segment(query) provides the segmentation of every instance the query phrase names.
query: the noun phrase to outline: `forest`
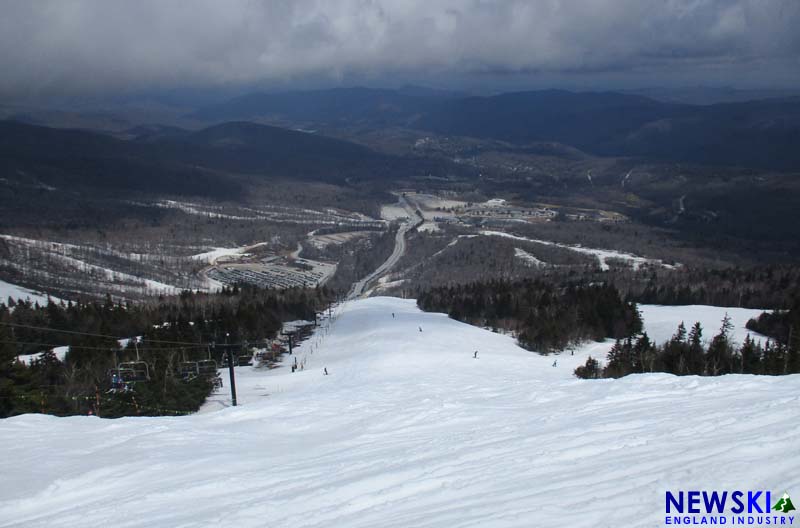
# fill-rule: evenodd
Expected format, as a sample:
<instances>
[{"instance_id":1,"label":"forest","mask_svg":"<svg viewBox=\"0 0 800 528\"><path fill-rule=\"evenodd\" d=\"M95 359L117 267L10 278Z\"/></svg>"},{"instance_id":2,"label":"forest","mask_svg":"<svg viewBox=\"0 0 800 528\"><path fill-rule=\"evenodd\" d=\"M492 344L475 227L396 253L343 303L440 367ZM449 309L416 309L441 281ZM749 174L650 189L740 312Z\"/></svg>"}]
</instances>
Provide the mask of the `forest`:
<instances>
[{"instance_id":1,"label":"forest","mask_svg":"<svg viewBox=\"0 0 800 528\"><path fill-rule=\"evenodd\" d=\"M796 266L788 264L761 265L763 266L713 268L689 267L677 271L653 272L643 280L633 282L623 277L614 277L614 283L627 292L627 298L642 304L684 305L693 304L705 304L721 306L732 306L765 309L787 309L800 303L800 269Z\"/></svg>"},{"instance_id":2,"label":"forest","mask_svg":"<svg viewBox=\"0 0 800 528\"><path fill-rule=\"evenodd\" d=\"M778 375L800 373L800 353L796 341L784 342L768 340L765 344L753 339L748 335L741 347L736 347L732 337L733 325L726 315L717 334L706 343L703 338L703 329L699 322L687 330L682 322L670 340L661 346L654 345L645 333L636 338L628 337L623 340L618 339L607 356L606 366L602 367L597 359L589 357L585 364L574 370L577 377L586 379L623 377L629 374L660 372L682 375L714 376L728 374L745 374Z\"/></svg>"},{"instance_id":3,"label":"forest","mask_svg":"<svg viewBox=\"0 0 800 528\"><path fill-rule=\"evenodd\" d=\"M798 300L792 308L788 310L769 312L764 312L757 318L749 320L746 326L748 329L768 336L780 343L793 347L797 347L800 340L800 300Z\"/></svg>"},{"instance_id":4,"label":"forest","mask_svg":"<svg viewBox=\"0 0 800 528\"><path fill-rule=\"evenodd\" d=\"M233 286L215 294L185 292L176 297L160 297L144 303L114 303L109 296L105 301L56 303L51 300L46 306L9 300L8 304L0 304L0 418L34 411L57 415L92 414L103 416L186 414L197 410L213 389L213 378L200 375L189 375L181 370L182 364L205 360L220 362L229 348L237 355L276 336L284 322L298 319L311 320L333 300L333 293L326 288L308 289L266 290L245 286ZM57 347L69 347L62 362L53 350ZM18 360L19 355L38 354L27 364ZM120 369L121 364L131 365L130 369Z\"/></svg>"},{"instance_id":5,"label":"forest","mask_svg":"<svg viewBox=\"0 0 800 528\"><path fill-rule=\"evenodd\" d=\"M612 286L605 284L583 286L570 284L561 286L535 278L513 281L495 280L434 288L421 293L418 299L418 306L425 311L445 312L454 319L476 325L513 332L523 348L543 353L557 352L587 339L622 338L641 332L642 322L635 304L624 301L618 291Z\"/></svg>"}]
</instances>

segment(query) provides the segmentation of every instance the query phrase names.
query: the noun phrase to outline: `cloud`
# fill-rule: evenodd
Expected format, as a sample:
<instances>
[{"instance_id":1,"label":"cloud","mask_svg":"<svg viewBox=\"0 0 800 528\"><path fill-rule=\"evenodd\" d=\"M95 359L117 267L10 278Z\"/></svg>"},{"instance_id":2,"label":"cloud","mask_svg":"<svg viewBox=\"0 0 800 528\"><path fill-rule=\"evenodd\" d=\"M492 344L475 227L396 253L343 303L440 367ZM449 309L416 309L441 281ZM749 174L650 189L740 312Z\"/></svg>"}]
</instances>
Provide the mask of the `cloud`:
<instances>
[{"instance_id":1,"label":"cloud","mask_svg":"<svg viewBox=\"0 0 800 528\"><path fill-rule=\"evenodd\" d=\"M0 94L8 96L23 93L79 93L195 86L215 87L284 82L310 77L334 79L409 74L464 75L492 73L575 75L608 72L647 72L664 77L676 71L734 70L742 73L753 67L762 72L800 71L800 2L793 0L229 0L5 0L0 2Z\"/></svg>"}]
</instances>

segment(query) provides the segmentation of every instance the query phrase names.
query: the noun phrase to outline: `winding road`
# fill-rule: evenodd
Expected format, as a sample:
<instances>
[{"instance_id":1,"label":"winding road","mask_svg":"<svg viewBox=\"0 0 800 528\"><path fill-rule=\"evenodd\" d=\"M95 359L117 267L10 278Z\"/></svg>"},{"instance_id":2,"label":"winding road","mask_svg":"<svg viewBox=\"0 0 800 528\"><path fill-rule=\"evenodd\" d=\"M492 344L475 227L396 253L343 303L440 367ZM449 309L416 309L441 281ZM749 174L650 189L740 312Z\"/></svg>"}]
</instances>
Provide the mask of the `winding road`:
<instances>
[{"instance_id":1,"label":"winding road","mask_svg":"<svg viewBox=\"0 0 800 528\"><path fill-rule=\"evenodd\" d=\"M348 299L355 299L364 296L370 284L384 275L393 267L394 267L405 252L406 246L405 236L408 231L413 229L420 225L423 221L416 213L416 208L410 204L405 196L400 196L400 201L405 210L408 212L409 220L400 226L395 238L395 246L391 255L377 268L367 276L354 284L349 293Z\"/></svg>"}]
</instances>

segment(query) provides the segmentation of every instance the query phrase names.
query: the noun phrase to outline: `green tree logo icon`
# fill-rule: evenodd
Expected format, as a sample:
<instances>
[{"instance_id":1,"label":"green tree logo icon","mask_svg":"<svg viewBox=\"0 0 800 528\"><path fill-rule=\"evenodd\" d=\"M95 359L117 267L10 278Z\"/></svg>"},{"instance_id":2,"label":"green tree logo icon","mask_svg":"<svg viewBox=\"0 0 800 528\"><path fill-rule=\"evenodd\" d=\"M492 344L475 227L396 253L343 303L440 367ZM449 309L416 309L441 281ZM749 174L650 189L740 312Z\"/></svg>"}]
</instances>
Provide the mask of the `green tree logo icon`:
<instances>
[{"instance_id":1,"label":"green tree logo icon","mask_svg":"<svg viewBox=\"0 0 800 528\"><path fill-rule=\"evenodd\" d=\"M779 500L775 504L772 509L784 513L788 513L796 509L793 504L789 495L785 492Z\"/></svg>"}]
</instances>

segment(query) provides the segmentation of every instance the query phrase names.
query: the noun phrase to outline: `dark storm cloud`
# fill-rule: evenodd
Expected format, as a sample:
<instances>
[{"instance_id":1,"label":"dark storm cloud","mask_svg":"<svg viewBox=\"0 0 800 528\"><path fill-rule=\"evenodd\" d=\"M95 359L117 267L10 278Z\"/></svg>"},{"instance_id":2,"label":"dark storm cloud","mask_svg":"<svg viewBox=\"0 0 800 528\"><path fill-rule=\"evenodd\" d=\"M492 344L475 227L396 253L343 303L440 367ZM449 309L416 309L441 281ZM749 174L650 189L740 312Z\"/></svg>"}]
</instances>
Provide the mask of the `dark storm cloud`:
<instances>
[{"instance_id":1,"label":"dark storm cloud","mask_svg":"<svg viewBox=\"0 0 800 528\"><path fill-rule=\"evenodd\" d=\"M553 75L612 72L644 72L663 77L677 71L694 72L755 69L761 75L796 76L800 51L800 3L796 0L496 0L214 0L4 0L0 2L0 93L87 92L117 88L148 89L181 86L229 86L288 81L311 76L318 78L377 77L407 73L463 76L471 74L533 72Z\"/></svg>"}]
</instances>

